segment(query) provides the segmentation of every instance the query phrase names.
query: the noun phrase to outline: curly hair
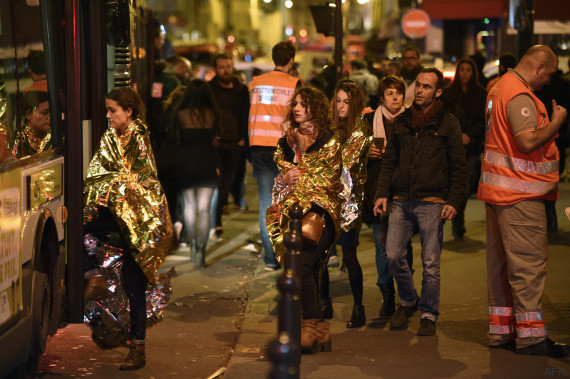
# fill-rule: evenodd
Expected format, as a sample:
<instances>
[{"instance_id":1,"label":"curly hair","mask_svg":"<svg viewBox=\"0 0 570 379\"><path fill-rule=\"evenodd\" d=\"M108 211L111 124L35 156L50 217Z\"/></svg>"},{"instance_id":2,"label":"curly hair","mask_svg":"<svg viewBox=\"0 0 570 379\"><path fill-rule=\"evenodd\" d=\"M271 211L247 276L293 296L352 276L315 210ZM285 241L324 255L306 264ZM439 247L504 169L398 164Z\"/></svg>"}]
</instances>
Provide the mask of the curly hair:
<instances>
[{"instance_id":1,"label":"curly hair","mask_svg":"<svg viewBox=\"0 0 570 379\"><path fill-rule=\"evenodd\" d=\"M346 141L351 136L354 131L359 118L366 105L366 100L365 95L361 87L351 79L343 79L338 82L334 92L332 112L332 122L342 141ZM336 105L336 94L342 90L348 95L349 103L349 107L348 114L345 120L340 119Z\"/></svg>"},{"instance_id":2,"label":"curly hair","mask_svg":"<svg viewBox=\"0 0 570 379\"><path fill-rule=\"evenodd\" d=\"M297 127L300 125L294 120L293 109L296 103L296 99L299 94L303 102L307 104L307 110L311 121L313 122L314 126L318 132L318 137L322 136L325 130L330 127L329 106L327 98L322 91L313 87L305 86L296 89L292 97L286 117L284 122L290 122L293 127Z\"/></svg>"}]
</instances>

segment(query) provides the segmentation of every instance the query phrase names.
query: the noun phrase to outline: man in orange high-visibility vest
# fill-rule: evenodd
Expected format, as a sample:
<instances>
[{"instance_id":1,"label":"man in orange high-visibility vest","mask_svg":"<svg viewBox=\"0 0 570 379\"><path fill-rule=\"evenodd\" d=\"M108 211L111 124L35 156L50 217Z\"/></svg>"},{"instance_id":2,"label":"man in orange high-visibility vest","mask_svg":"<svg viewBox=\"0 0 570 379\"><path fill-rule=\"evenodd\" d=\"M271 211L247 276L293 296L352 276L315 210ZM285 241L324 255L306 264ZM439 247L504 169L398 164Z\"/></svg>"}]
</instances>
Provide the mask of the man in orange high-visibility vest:
<instances>
[{"instance_id":1,"label":"man in orange high-visibility vest","mask_svg":"<svg viewBox=\"0 0 570 379\"><path fill-rule=\"evenodd\" d=\"M560 357L570 354L569 346L556 343L548 339L541 307L541 298L545 282L548 247L544 200L556 200L558 196L559 164L559 154L554 141L561 125L567 117L567 111L553 100L552 121L549 121L545 106L533 93L549 82L550 78L557 68L557 57L548 46L535 45L526 52L514 70L509 70L490 91L487 98L485 149L478 195L479 199L486 202L487 246L486 250L489 311L489 324L488 343L491 348L515 349L518 354Z\"/></svg>"},{"instance_id":2,"label":"man in orange high-visibility vest","mask_svg":"<svg viewBox=\"0 0 570 379\"><path fill-rule=\"evenodd\" d=\"M253 78L249 85L250 95L250 106L248 130L249 142L254 177L256 177L258 185L260 236L264 250L265 269L271 271L279 268L269 237L266 224L266 210L271 205L274 180L279 173L278 169L274 161L274 155L278 140L283 134L281 126L289 107L290 101L296 87L302 85L300 80L288 74L294 64L295 46L289 41L277 43L273 48L272 57L276 67L273 71Z\"/></svg>"}]
</instances>

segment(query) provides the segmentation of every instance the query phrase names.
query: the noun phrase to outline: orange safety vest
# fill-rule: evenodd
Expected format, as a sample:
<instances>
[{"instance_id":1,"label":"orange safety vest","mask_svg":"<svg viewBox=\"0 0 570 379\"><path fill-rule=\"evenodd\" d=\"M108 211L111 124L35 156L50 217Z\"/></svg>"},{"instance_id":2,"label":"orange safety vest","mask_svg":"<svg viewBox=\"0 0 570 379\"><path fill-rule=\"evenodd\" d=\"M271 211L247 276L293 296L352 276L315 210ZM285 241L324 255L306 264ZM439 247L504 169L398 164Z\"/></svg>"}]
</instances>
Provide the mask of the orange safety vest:
<instances>
[{"instance_id":1,"label":"orange safety vest","mask_svg":"<svg viewBox=\"0 0 570 379\"><path fill-rule=\"evenodd\" d=\"M276 147L279 139L283 134L281 127L288 110L292 96L296 88L299 79L280 71L272 71L266 74L254 77L249 85L251 105L250 108L248 130L250 146L267 146Z\"/></svg>"},{"instance_id":2,"label":"orange safety vest","mask_svg":"<svg viewBox=\"0 0 570 379\"><path fill-rule=\"evenodd\" d=\"M557 135L553 136L547 143L540 148L528 154L521 152L518 148L507 117L507 108L509 101L519 94L528 94L534 100L538 113L538 129L543 128L550 122L544 105L532 92L526 83L515 74L507 72L491 90L487 98L485 148L478 194L478 199L492 204L503 205L513 204L524 200L539 199L556 200L558 196L559 166L559 153L554 141Z\"/></svg>"}]
</instances>

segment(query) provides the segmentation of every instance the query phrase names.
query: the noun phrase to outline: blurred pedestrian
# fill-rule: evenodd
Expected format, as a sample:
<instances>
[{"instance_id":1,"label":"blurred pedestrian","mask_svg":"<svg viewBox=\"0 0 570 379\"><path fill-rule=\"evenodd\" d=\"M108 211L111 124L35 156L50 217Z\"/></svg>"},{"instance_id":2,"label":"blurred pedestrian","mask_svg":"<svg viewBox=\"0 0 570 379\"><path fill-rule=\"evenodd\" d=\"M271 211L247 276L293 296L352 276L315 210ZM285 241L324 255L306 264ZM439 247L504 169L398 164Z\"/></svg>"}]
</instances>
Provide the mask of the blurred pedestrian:
<instances>
[{"instance_id":1,"label":"blurred pedestrian","mask_svg":"<svg viewBox=\"0 0 570 379\"><path fill-rule=\"evenodd\" d=\"M245 165L245 149L247 137L248 117L250 104L248 88L234 76L232 61L226 54L219 54L214 57L213 65L217 75L209 82L219 113L219 126L215 143L217 154L216 158L219 171L217 187L218 198L215 213L215 225L211 225L214 230L215 235L219 238L223 232L222 219L223 208L228 202L228 195L232 189L240 165ZM239 205L240 198L234 198L234 203Z\"/></svg>"},{"instance_id":2,"label":"blurred pedestrian","mask_svg":"<svg viewBox=\"0 0 570 379\"><path fill-rule=\"evenodd\" d=\"M386 213L389 196L394 200L390 212L386 246L389 268L397 283L401 304L390 320L390 329L402 329L407 327L409 317L419 308L422 313L417 336L430 336L435 334L440 302L440 260L443 241L443 223L454 218L463 195L465 183L465 157L459 124L456 118L445 111L439 99L443 90L443 74L435 68L428 68L421 71L416 80L414 104L393 121L393 139L388 142L378 183L374 213L379 214ZM421 297L417 296L411 271L405 257L408 243L416 224L419 230L422 246L423 275Z\"/></svg>"},{"instance_id":3,"label":"blurred pedestrian","mask_svg":"<svg viewBox=\"0 0 570 379\"><path fill-rule=\"evenodd\" d=\"M458 61L455 76L453 82L445 88L441 97L441 101L445 110L458 118L462 133L462 139L466 156L467 178L463 200L457 209L457 215L452 221L452 234L457 239L462 239L466 231L465 222L465 209L468 199L479 179L480 155L483 149L483 138L485 127L485 104L487 92L477 81L477 70L474 62L469 58L463 58Z\"/></svg>"},{"instance_id":4,"label":"blurred pedestrian","mask_svg":"<svg viewBox=\"0 0 570 379\"><path fill-rule=\"evenodd\" d=\"M219 126L220 114L210 88L207 83L199 79L194 79L191 84L186 90L179 106L176 111L176 121L175 132L178 145L176 152L176 171L178 188L183 200L183 217L185 230L190 240L190 256L196 267L205 268L205 258L210 227L210 205L215 186L218 181L218 174L216 164L217 153L214 146L219 132Z\"/></svg>"},{"instance_id":5,"label":"blurred pedestrian","mask_svg":"<svg viewBox=\"0 0 570 379\"><path fill-rule=\"evenodd\" d=\"M373 141L368 158L367 173L367 180L365 184L365 200L363 210L364 222L371 224L375 243L375 259L378 277L377 283L382 295L382 305L379 315L381 319L389 318L395 313L395 290L393 277L389 270L386 249L386 241L388 226L388 217L389 211L379 216L374 216L373 212L378 178L381 170L383 157L387 144L393 137L393 125L395 118L405 110L404 104L405 84L398 76L388 75L380 80L378 92L381 103L374 113L370 113L366 115L373 126ZM413 250L411 242L408 240L406 258L409 268L413 271Z\"/></svg>"},{"instance_id":6,"label":"blurred pedestrian","mask_svg":"<svg viewBox=\"0 0 570 379\"><path fill-rule=\"evenodd\" d=\"M353 309L350 321L346 324L346 328L357 328L363 326L366 321L365 310L362 303L363 295L363 279L362 270L357 257L357 247L359 243L359 234L362 223L362 212L368 155L372 141L372 129L362 113L366 105L364 92L358 84L351 80L343 79L336 86L332 112L332 128L337 133L341 146L343 170L343 175L347 175L347 181L350 187L350 199L343 206L341 212L341 223L343 230L336 244L341 246L343 255L342 259L347 269L351 291L353 296ZM326 266L323 271L321 298L324 302L324 312L326 318L332 318L332 304L329 293L329 280L328 269Z\"/></svg>"},{"instance_id":7,"label":"blurred pedestrian","mask_svg":"<svg viewBox=\"0 0 570 379\"><path fill-rule=\"evenodd\" d=\"M407 45L402 52L402 64L399 73L400 78L406 83L406 89L404 106L408 108L411 106L414 100L415 92L415 81L418 74L423 68L421 61L421 54L419 49L413 45Z\"/></svg>"},{"instance_id":8,"label":"blurred pedestrian","mask_svg":"<svg viewBox=\"0 0 570 379\"><path fill-rule=\"evenodd\" d=\"M111 90L105 100L110 128L105 132L90 164L84 188L85 224L84 229L86 233L95 232L100 241L107 243L115 243L123 252L122 278L129 304L131 322L130 329L131 340L129 354L120 367L121 371L142 368L146 363L145 345L146 329L146 288L148 283L154 284L156 271L163 261L172 244L172 227L166 199L158 179L147 126L139 118L142 114L142 101L134 89L127 86ZM102 283L90 280L85 289L86 294L97 292L92 286Z\"/></svg>"},{"instance_id":9,"label":"blurred pedestrian","mask_svg":"<svg viewBox=\"0 0 570 379\"><path fill-rule=\"evenodd\" d=\"M373 106L376 106L377 102L376 94L378 85L378 78L369 71L367 63L364 59L356 58L351 61L351 70L350 79L359 85L362 89L365 95L365 105L370 106L372 101Z\"/></svg>"},{"instance_id":10,"label":"blurred pedestrian","mask_svg":"<svg viewBox=\"0 0 570 379\"><path fill-rule=\"evenodd\" d=\"M556 343L548 338L541 306L541 298L545 284L548 249L544 200L554 200L558 199L559 163L559 154L554 140L560 127L567 115L567 111L553 100L552 122L549 120L545 106L533 93L547 84L557 69L557 57L549 47L536 44L526 52L514 70L509 70L491 90L487 99L485 151L479 188L479 199L486 202L487 248L487 276L489 307L489 325L488 342L490 347L513 349L519 354L561 357L570 354L568 346Z\"/></svg>"},{"instance_id":11,"label":"blurred pedestrian","mask_svg":"<svg viewBox=\"0 0 570 379\"><path fill-rule=\"evenodd\" d=\"M300 80L288 74L294 63L295 47L290 41L277 43L272 50L272 56L276 69L266 74L255 76L249 85L251 103L248 126L250 151L254 177L256 177L258 186L260 235L264 251L265 270L272 271L279 268L267 231L266 218L266 210L271 204L271 195L275 177L280 173L274 160L277 142L283 134L281 127L287 113L292 95L297 87L303 85Z\"/></svg>"},{"instance_id":12,"label":"blurred pedestrian","mask_svg":"<svg viewBox=\"0 0 570 379\"><path fill-rule=\"evenodd\" d=\"M43 50L31 50L28 54L27 61L28 71L33 83L29 86L24 89L24 92L31 91L37 91L48 92L46 74L45 58L45 54Z\"/></svg>"},{"instance_id":13,"label":"blurred pedestrian","mask_svg":"<svg viewBox=\"0 0 570 379\"><path fill-rule=\"evenodd\" d=\"M499 62L498 67L498 74L490 78L486 86L487 92L491 91L490 90L500 79L507 71L509 69L513 69L516 65L516 57L513 53L509 52L504 52L500 54L498 61Z\"/></svg>"},{"instance_id":14,"label":"blurred pedestrian","mask_svg":"<svg viewBox=\"0 0 570 379\"><path fill-rule=\"evenodd\" d=\"M340 143L330 127L329 106L327 98L320 90L312 87L302 87L295 91L283 125L284 135L279 141L275 155L275 160L280 172L275 181L273 202L267 211L267 225L274 249L280 260L285 252L283 237L288 228L288 212L291 205L298 204L303 208L303 229L311 229L314 233L304 234L300 259L301 300L302 304L301 337L301 346L302 352L330 351L331 345L329 325L323 318L319 294L318 277L330 250L340 233L340 204L342 159Z\"/></svg>"}]
</instances>

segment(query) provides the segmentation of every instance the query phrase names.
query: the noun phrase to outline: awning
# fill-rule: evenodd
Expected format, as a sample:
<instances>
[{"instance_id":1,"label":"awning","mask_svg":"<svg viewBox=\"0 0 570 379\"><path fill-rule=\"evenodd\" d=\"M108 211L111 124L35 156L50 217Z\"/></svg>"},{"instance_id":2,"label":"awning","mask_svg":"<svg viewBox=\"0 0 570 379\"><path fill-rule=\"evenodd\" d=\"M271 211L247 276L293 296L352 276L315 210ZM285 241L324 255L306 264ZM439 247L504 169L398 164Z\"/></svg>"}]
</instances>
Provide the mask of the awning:
<instances>
[{"instance_id":1,"label":"awning","mask_svg":"<svg viewBox=\"0 0 570 379\"><path fill-rule=\"evenodd\" d=\"M508 0L423 0L421 9L428 13L431 19L450 19L448 20L465 19L494 18L501 18L508 15Z\"/></svg>"}]
</instances>

